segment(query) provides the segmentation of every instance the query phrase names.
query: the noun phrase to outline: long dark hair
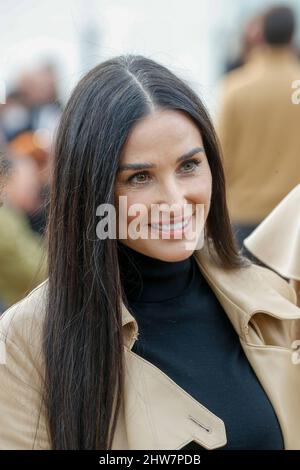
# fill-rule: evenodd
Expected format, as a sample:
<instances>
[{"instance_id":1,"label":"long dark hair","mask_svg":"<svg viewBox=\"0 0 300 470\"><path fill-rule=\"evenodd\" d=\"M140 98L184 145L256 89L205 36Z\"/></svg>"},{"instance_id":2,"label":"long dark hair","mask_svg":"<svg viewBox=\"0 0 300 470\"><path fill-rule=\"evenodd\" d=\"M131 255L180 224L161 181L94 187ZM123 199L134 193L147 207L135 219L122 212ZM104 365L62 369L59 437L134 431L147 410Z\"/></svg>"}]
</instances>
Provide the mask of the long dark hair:
<instances>
[{"instance_id":1,"label":"long dark hair","mask_svg":"<svg viewBox=\"0 0 300 470\"><path fill-rule=\"evenodd\" d=\"M52 449L110 449L123 396L123 342L121 304L121 287L116 239L99 240L96 236L96 207L103 203L114 204L114 188L121 150L130 131L136 122L158 107L184 111L193 119L201 133L212 174L213 185L211 206L207 222L207 234L211 239L220 264L228 270L245 264L235 245L227 210L223 169L215 133L209 117L201 101L188 85L163 66L143 56L125 55L105 61L93 69L79 82L66 105L57 134L51 187L48 230L48 262L49 270L47 311L44 324L45 388L45 402Z\"/></svg>"}]
</instances>

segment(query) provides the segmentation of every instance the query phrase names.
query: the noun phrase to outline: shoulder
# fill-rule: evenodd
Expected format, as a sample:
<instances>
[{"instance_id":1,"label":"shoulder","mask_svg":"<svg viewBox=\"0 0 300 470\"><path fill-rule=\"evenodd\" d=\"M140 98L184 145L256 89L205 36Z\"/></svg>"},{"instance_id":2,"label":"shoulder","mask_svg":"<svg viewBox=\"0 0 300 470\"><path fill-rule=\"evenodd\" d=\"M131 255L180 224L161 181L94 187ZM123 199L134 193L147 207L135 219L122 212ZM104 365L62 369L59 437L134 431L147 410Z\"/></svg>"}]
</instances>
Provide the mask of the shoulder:
<instances>
[{"instance_id":1,"label":"shoulder","mask_svg":"<svg viewBox=\"0 0 300 470\"><path fill-rule=\"evenodd\" d=\"M261 281L266 283L283 297L284 297L288 300L294 304L297 304L297 297L296 292L290 283L278 274L270 269L266 267L258 265L253 263L250 268L259 283Z\"/></svg>"},{"instance_id":2,"label":"shoulder","mask_svg":"<svg viewBox=\"0 0 300 470\"><path fill-rule=\"evenodd\" d=\"M11 234L21 230L21 231L25 231L29 229L28 223L26 219L23 214L2 204L0 214L0 225L2 229L1 232L1 237L5 241L9 241L12 243L14 240L11 239Z\"/></svg>"},{"instance_id":3,"label":"shoulder","mask_svg":"<svg viewBox=\"0 0 300 470\"><path fill-rule=\"evenodd\" d=\"M0 422L0 449L50 449L50 442L47 425L46 414L43 401L44 365L42 346L42 329L45 311L47 284L47 279L22 300L8 309L0 318Z\"/></svg>"},{"instance_id":4,"label":"shoulder","mask_svg":"<svg viewBox=\"0 0 300 470\"><path fill-rule=\"evenodd\" d=\"M295 290L288 280L281 276L276 272L265 265L260 265L244 257L244 264L236 268L230 269L226 269L219 264L215 249L211 242L207 247L197 252L196 256L204 266L212 279L217 284L230 295L234 297L250 295L252 300L258 296L267 298L267 290L270 297L273 292L276 297L282 297L292 303L297 305L297 295Z\"/></svg>"},{"instance_id":5,"label":"shoulder","mask_svg":"<svg viewBox=\"0 0 300 470\"><path fill-rule=\"evenodd\" d=\"M270 297L272 292L277 293L277 297L283 297L293 304L297 303L296 293L292 286L282 277L267 267L251 262L248 258L243 258L244 262L241 266L230 269L224 268L221 264L212 241L208 240L209 242L200 250L196 250L194 254L195 258L208 279L215 289L221 291L230 298L237 300L241 297L251 303L258 295L262 298L267 297L267 290Z\"/></svg>"},{"instance_id":6,"label":"shoulder","mask_svg":"<svg viewBox=\"0 0 300 470\"><path fill-rule=\"evenodd\" d=\"M43 322L45 316L46 300L48 284L48 280L45 280L20 301L12 306L0 316L0 338L2 343L12 342L19 347L25 350L37 347L39 349L40 345Z\"/></svg>"}]
</instances>

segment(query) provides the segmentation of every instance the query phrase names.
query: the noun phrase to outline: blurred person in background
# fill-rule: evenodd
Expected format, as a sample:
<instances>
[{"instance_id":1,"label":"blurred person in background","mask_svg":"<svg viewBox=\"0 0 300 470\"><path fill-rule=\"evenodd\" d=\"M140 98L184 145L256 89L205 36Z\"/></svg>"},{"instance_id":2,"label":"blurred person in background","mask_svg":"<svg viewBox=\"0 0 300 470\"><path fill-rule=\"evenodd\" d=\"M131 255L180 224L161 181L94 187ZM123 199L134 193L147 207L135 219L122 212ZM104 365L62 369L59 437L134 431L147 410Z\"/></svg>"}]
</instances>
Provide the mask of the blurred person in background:
<instances>
[{"instance_id":1,"label":"blurred person in background","mask_svg":"<svg viewBox=\"0 0 300 470\"><path fill-rule=\"evenodd\" d=\"M5 181L5 186L2 190L2 198L3 204L0 210L0 302L2 306L2 310L20 299L31 289L45 278L46 272L46 266L45 251L42 239L31 230L25 214L31 211L39 202L39 193L38 172L36 164L29 158L20 158L13 157L9 159L2 159L2 166L6 170Z\"/></svg>"},{"instance_id":2,"label":"blurred person in background","mask_svg":"<svg viewBox=\"0 0 300 470\"><path fill-rule=\"evenodd\" d=\"M261 45L263 40L262 31L262 24L263 18L261 14L251 17L247 22L243 31L240 43L239 54L235 57L232 58L232 54L226 62L225 67L225 74L233 70L246 64L250 56L253 49Z\"/></svg>"},{"instance_id":3,"label":"blurred person in background","mask_svg":"<svg viewBox=\"0 0 300 470\"><path fill-rule=\"evenodd\" d=\"M39 66L32 70L26 70L18 77L15 90L8 94L6 104L0 107L0 129L8 148L21 158L30 157L38 167L38 178L40 186L40 200L39 205L26 214L32 229L41 235L45 232L46 220L46 205L49 189L49 167L51 156L51 146L53 137L61 115L61 105L58 98L56 76L54 67L49 64Z\"/></svg>"},{"instance_id":4,"label":"blurred person in background","mask_svg":"<svg viewBox=\"0 0 300 470\"><path fill-rule=\"evenodd\" d=\"M14 138L15 136L24 131L30 129L31 126L30 121L30 115L29 111L26 107L22 101L22 98L20 94L17 90L13 90L7 95L5 104L0 105L0 128L3 142L8 142Z\"/></svg>"},{"instance_id":5,"label":"blurred person in background","mask_svg":"<svg viewBox=\"0 0 300 470\"><path fill-rule=\"evenodd\" d=\"M5 184L6 170L5 161L2 153L0 150L0 207L2 204L2 195L4 184Z\"/></svg>"},{"instance_id":6,"label":"blurred person in background","mask_svg":"<svg viewBox=\"0 0 300 470\"><path fill-rule=\"evenodd\" d=\"M57 86L57 81L54 67L50 64L46 64L35 67L36 68L23 71L17 78L15 87L7 96L6 103L0 107L0 127L6 141L10 141L23 132L30 131L34 132L40 129L47 130L51 139L58 124L61 113L61 104L58 97Z\"/></svg>"},{"instance_id":7,"label":"blurred person in background","mask_svg":"<svg viewBox=\"0 0 300 470\"><path fill-rule=\"evenodd\" d=\"M6 167L4 158L2 153L0 150L0 209L3 204L2 200L3 190L5 184L6 176L7 170L6 172ZM0 299L0 314L5 310L5 306L1 301L1 297Z\"/></svg>"},{"instance_id":8,"label":"blurred person in background","mask_svg":"<svg viewBox=\"0 0 300 470\"><path fill-rule=\"evenodd\" d=\"M57 81L54 67L50 64L46 64L40 66L35 69L24 72L19 78L17 88L22 98L22 101L25 106L30 112L30 130L34 131L40 129L48 130L50 138L55 131L61 114L61 105L58 98L57 85Z\"/></svg>"},{"instance_id":9,"label":"blurred person in background","mask_svg":"<svg viewBox=\"0 0 300 470\"><path fill-rule=\"evenodd\" d=\"M300 180L299 150L300 138L299 130L300 116L300 107L292 103L292 82L300 77L300 65L292 44L295 30L295 18L291 8L278 6L267 11L263 19L263 30L264 44L252 50L248 63L242 67L229 73L224 80L218 125L219 135L223 150L229 210L240 246L242 248L242 242Z\"/></svg>"},{"instance_id":10,"label":"blurred person in background","mask_svg":"<svg viewBox=\"0 0 300 470\"><path fill-rule=\"evenodd\" d=\"M23 132L13 139L9 144L9 149L20 159L31 159L36 169L36 183L39 187L39 196L36 200L36 205L31 207L26 213L29 222L32 230L43 236L45 230L47 215L47 201L48 199L50 178L49 169L51 153L50 144L50 139L47 132L45 136L45 130L40 130L35 132Z\"/></svg>"}]
</instances>

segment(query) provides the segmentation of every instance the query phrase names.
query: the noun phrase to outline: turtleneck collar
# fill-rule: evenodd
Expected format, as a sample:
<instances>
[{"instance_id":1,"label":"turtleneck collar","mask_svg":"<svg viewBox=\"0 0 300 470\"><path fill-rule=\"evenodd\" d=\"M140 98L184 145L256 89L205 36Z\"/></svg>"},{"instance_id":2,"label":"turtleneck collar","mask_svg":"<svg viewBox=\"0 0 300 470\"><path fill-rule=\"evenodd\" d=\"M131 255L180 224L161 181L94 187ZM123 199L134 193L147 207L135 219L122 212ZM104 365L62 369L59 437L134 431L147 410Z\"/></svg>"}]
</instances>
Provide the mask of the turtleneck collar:
<instances>
[{"instance_id":1,"label":"turtleneck collar","mask_svg":"<svg viewBox=\"0 0 300 470\"><path fill-rule=\"evenodd\" d=\"M195 267L194 261L192 255L181 261L170 262L150 257L135 250L118 241L118 254L121 278L124 292L129 302L158 302L168 300L180 296L184 292L191 282L193 278Z\"/></svg>"}]
</instances>

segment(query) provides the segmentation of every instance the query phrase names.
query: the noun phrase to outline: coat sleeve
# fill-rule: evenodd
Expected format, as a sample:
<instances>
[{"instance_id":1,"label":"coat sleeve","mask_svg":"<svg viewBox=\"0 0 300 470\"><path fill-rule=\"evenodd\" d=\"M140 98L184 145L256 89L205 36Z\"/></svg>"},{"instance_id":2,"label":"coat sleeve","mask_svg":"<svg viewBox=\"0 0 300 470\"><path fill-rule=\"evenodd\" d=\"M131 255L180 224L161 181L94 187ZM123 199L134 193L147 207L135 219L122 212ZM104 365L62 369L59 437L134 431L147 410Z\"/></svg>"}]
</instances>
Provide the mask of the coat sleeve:
<instances>
[{"instance_id":1,"label":"coat sleeve","mask_svg":"<svg viewBox=\"0 0 300 470\"><path fill-rule=\"evenodd\" d=\"M42 239L31 231L28 224L22 215L14 212L3 206L0 212L0 225L1 229L0 246L0 263L1 267L0 280L1 299L4 303L8 307L20 300L34 287L43 281L46 277L46 265L47 263L45 247Z\"/></svg>"},{"instance_id":2,"label":"coat sleeve","mask_svg":"<svg viewBox=\"0 0 300 470\"><path fill-rule=\"evenodd\" d=\"M5 312L0 319L0 450L9 450L49 449L50 445L47 430L42 396L43 386L43 373L41 349L38 341L37 324L32 313L32 300L29 296Z\"/></svg>"}]
</instances>

